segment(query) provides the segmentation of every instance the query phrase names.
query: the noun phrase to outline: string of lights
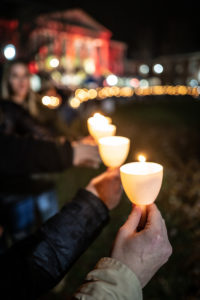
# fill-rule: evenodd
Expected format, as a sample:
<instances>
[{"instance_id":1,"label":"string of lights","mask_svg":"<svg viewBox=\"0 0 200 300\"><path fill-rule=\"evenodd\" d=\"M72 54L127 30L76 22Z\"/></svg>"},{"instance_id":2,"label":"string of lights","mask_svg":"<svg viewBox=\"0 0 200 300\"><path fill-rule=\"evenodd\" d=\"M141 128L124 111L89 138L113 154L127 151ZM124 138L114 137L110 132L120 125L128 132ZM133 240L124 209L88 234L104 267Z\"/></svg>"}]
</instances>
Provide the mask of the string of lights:
<instances>
[{"instance_id":1,"label":"string of lights","mask_svg":"<svg viewBox=\"0 0 200 300\"><path fill-rule=\"evenodd\" d=\"M94 89L88 89L84 88L80 89L76 89L74 96L69 100L69 104L72 108L76 109L82 104L80 103L86 102L92 100L101 100L112 97L125 98L131 98L134 94L138 96L146 96L155 95L153 96L169 95L180 96L189 95L195 98L199 97L200 93L200 87L193 87L181 85L177 86L164 85L166 86L155 86L143 88L139 87L134 89L130 87L116 87L118 86L110 87L101 87ZM42 99L42 104L52 109L57 108L61 104L61 100L57 97L51 96L44 96Z\"/></svg>"},{"instance_id":2,"label":"string of lights","mask_svg":"<svg viewBox=\"0 0 200 300\"><path fill-rule=\"evenodd\" d=\"M196 98L200 95L200 87L191 87L182 85L174 86L166 85L164 86L155 86L143 88L136 88L134 89L130 87L116 87L118 86L110 87L105 87L94 89L89 89L89 90L85 88L76 90L74 97L70 99L69 103L71 107L75 109L79 107L81 103L86 102L90 100L101 100L112 97L118 97L131 98L134 94L138 96L146 96L153 95L157 96L162 95L168 95L181 96L188 95L192 96Z\"/></svg>"}]
</instances>

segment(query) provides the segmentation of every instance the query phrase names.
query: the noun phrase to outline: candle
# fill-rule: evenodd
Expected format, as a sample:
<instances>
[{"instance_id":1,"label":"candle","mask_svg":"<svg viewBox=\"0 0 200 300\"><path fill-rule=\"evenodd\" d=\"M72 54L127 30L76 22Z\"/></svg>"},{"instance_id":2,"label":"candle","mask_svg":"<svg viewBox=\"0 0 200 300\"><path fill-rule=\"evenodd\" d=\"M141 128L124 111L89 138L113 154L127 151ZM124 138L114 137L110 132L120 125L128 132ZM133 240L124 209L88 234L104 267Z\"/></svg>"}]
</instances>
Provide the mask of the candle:
<instances>
[{"instance_id":1,"label":"candle","mask_svg":"<svg viewBox=\"0 0 200 300\"><path fill-rule=\"evenodd\" d=\"M122 184L126 194L130 200L132 202L137 205L141 206L142 210L142 223L144 223L146 216L145 217L146 211L146 206L153 203L157 197L161 187L163 175L163 166L159 164L151 162L146 162L145 156L139 155L139 162L134 162L123 165L120 169L120 173Z\"/></svg>"},{"instance_id":2,"label":"candle","mask_svg":"<svg viewBox=\"0 0 200 300\"><path fill-rule=\"evenodd\" d=\"M112 123L112 119L110 117L106 117L100 113L95 113L93 117L93 118L104 121L105 122L111 124Z\"/></svg>"},{"instance_id":3,"label":"candle","mask_svg":"<svg viewBox=\"0 0 200 300\"><path fill-rule=\"evenodd\" d=\"M91 136L98 142L98 141L101 137L112 136L116 134L116 126L112 124L111 125L112 119L108 117L106 117L104 116L99 113L95 113L93 117L91 117L87 120L88 130Z\"/></svg>"},{"instance_id":4,"label":"candle","mask_svg":"<svg viewBox=\"0 0 200 300\"><path fill-rule=\"evenodd\" d=\"M103 162L107 167L118 167L123 164L127 157L129 152L130 145L130 141L128 138L119 136L112 136L108 137L104 137L98 140L99 148L99 152Z\"/></svg>"}]
</instances>

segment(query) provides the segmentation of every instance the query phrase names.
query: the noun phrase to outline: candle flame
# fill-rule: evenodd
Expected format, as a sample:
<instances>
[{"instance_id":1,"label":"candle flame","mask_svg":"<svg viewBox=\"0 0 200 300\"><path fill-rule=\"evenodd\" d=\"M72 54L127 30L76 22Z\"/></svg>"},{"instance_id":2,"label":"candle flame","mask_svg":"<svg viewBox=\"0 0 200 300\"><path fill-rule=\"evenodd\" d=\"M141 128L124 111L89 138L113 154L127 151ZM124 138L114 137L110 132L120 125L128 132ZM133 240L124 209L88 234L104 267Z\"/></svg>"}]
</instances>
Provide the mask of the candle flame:
<instances>
[{"instance_id":1,"label":"candle flame","mask_svg":"<svg viewBox=\"0 0 200 300\"><path fill-rule=\"evenodd\" d=\"M101 117L99 118L104 117L101 113L100 113L96 113L92 116L94 117L97 118Z\"/></svg>"},{"instance_id":2,"label":"candle flame","mask_svg":"<svg viewBox=\"0 0 200 300\"><path fill-rule=\"evenodd\" d=\"M95 113L91 119L92 119L93 126L98 127L96 126L101 127L101 126L104 127L106 126L106 128L109 124L109 119L107 118L103 115L99 113Z\"/></svg>"},{"instance_id":3,"label":"candle flame","mask_svg":"<svg viewBox=\"0 0 200 300\"><path fill-rule=\"evenodd\" d=\"M140 154L139 156L138 154L138 160L141 162L145 162L146 161L146 157L145 156Z\"/></svg>"}]
</instances>

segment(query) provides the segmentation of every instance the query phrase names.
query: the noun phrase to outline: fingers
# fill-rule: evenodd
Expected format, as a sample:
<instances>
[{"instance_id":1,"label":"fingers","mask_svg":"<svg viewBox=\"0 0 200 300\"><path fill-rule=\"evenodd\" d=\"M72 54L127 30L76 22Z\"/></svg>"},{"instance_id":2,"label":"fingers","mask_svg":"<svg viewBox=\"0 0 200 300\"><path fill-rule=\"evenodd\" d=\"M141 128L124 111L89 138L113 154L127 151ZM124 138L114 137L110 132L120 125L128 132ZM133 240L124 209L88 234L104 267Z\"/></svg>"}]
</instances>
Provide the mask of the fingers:
<instances>
[{"instance_id":1,"label":"fingers","mask_svg":"<svg viewBox=\"0 0 200 300\"><path fill-rule=\"evenodd\" d=\"M108 176L110 178L117 179L121 181L120 176L120 169L118 168L113 168L109 167L103 174L105 174L105 176Z\"/></svg>"},{"instance_id":2,"label":"fingers","mask_svg":"<svg viewBox=\"0 0 200 300\"><path fill-rule=\"evenodd\" d=\"M136 206L135 205L132 211L124 225L121 227L129 234L131 234L135 232L138 226L141 216L142 212L140 207Z\"/></svg>"},{"instance_id":3,"label":"fingers","mask_svg":"<svg viewBox=\"0 0 200 300\"><path fill-rule=\"evenodd\" d=\"M94 151L98 153L98 146L96 145L83 144L82 146L88 151L91 152L93 151L94 153Z\"/></svg>"},{"instance_id":4,"label":"fingers","mask_svg":"<svg viewBox=\"0 0 200 300\"><path fill-rule=\"evenodd\" d=\"M161 214L159 210L155 204L152 204L147 206L147 222L145 228L146 229L156 232L159 232L164 230L165 224Z\"/></svg>"},{"instance_id":5,"label":"fingers","mask_svg":"<svg viewBox=\"0 0 200 300\"><path fill-rule=\"evenodd\" d=\"M87 161L86 159L81 161L80 160L79 167L86 167L96 169L98 169L100 163L97 159L96 161L88 159Z\"/></svg>"},{"instance_id":6,"label":"fingers","mask_svg":"<svg viewBox=\"0 0 200 300\"><path fill-rule=\"evenodd\" d=\"M80 147L81 151L85 154L83 155L92 156L98 156L99 158L99 154L98 147L95 145L82 144Z\"/></svg>"},{"instance_id":7,"label":"fingers","mask_svg":"<svg viewBox=\"0 0 200 300\"><path fill-rule=\"evenodd\" d=\"M91 146L84 144L79 143L77 142L73 142L72 145L74 152L73 164L76 166L90 166L92 163L92 168L94 165L95 169L101 161L100 158L98 151L98 147L96 146ZM89 161L89 165L88 163Z\"/></svg>"},{"instance_id":8,"label":"fingers","mask_svg":"<svg viewBox=\"0 0 200 300\"><path fill-rule=\"evenodd\" d=\"M112 188L115 189L117 188L120 192L122 188L121 187L121 180L120 175L117 169L107 169L107 171L106 171L95 178L96 180L96 181L100 182L106 180L106 181L109 186L110 184Z\"/></svg>"},{"instance_id":9,"label":"fingers","mask_svg":"<svg viewBox=\"0 0 200 300\"><path fill-rule=\"evenodd\" d=\"M105 173L107 173L109 178L110 178L111 181L112 179L113 184L115 184L118 189L121 190L122 190L121 181L119 170L120 169L112 169L114 170L109 170Z\"/></svg>"},{"instance_id":10,"label":"fingers","mask_svg":"<svg viewBox=\"0 0 200 300\"><path fill-rule=\"evenodd\" d=\"M82 161L82 163L85 163L87 160L87 166L98 167L99 163L100 165L101 160L98 152L98 148L95 146L86 146L85 150L84 148L84 153Z\"/></svg>"},{"instance_id":11,"label":"fingers","mask_svg":"<svg viewBox=\"0 0 200 300\"><path fill-rule=\"evenodd\" d=\"M116 167L115 168L109 167L108 169L107 167L107 172L108 172L114 176L120 177L120 168Z\"/></svg>"},{"instance_id":12,"label":"fingers","mask_svg":"<svg viewBox=\"0 0 200 300\"><path fill-rule=\"evenodd\" d=\"M83 138L79 141L82 143L88 145L97 146L97 144L93 137L89 136L87 136Z\"/></svg>"}]
</instances>

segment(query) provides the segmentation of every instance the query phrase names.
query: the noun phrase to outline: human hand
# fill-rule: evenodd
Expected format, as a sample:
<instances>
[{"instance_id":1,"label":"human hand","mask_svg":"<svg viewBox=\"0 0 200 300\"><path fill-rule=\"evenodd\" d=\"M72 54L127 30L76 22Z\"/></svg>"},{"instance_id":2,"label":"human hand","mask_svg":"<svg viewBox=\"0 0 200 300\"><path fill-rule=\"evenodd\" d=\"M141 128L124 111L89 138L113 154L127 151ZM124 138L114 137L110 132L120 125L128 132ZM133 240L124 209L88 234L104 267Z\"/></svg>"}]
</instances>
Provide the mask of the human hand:
<instances>
[{"instance_id":1,"label":"human hand","mask_svg":"<svg viewBox=\"0 0 200 300\"><path fill-rule=\"evenodd\" d=\"M95 140L92 136L89 135L81 139L81 142L84 144L90 145L97 146L97 142Z\"/></svg>"},{"instance_id":2,"label":"human hand","mask_svg":"<svg viewBox=\"0 0 200 300\"><path fill-rule=\"evenodd\" d=\"M58 139L58 141L62 146L66 141L67 140L65 136L59 136Z\"/></svg>"},{"instance_id":3,"label":"human hand","mask_svg":"<svg viewBox=\"0 0 200 300\"><path fill-rule=\"evenodd\" d=\"M109 169L105 172L98 176L92 179L86 188L86 189L94 194L101 199L108 208L110 211L114 208L119 204L122 193L122 189L121 185L120 174L118 167L117 169Z\"/></svg>"},{"instance_id":4,"label":"human hand","mask_svg":"<svg viewBox=\"0 0 200 300\"><path fill-rule=\"evenodd\" d=\"M80 141L74 142L72 144L73 149L74 153L73 158L73 165L76 166L83 166L95 168L98 168L101 161L100 158L97 145L96 144L88 143L85 142L81 140Z\"/></svg>"},{"instance_id":5,"label":"human hand","mask_svg":"<svg viewBox=\"0 0 200 300\"><path fill-rule=\"evenodd\" d=\"M124 225L120 229L117 235L112 252L112 257L120 261L126 265L135 273L138 278L140 282L142 287L144 287L163 264L165 264L172 253L172 248L170 243L168 239L167 231L165 223L156 205L152 203L152 205L147 206L147 222L145 228L141 231L137 233L137 229L141 216L141 208L135 206L132 211Z\"/></svg>"}]
</instances>

